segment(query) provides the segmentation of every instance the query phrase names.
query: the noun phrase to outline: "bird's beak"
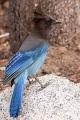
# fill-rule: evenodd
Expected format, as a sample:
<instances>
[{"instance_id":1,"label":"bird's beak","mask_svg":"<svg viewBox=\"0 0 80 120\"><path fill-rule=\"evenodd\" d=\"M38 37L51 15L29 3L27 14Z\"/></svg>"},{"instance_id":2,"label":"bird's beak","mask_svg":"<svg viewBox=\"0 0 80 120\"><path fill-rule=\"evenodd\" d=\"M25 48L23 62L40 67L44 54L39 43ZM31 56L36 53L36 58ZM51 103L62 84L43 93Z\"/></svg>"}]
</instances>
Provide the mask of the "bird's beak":
<instances>
[{"instance_id":1,"label":"bird's beak","mask_svg":"<svg viewBox=\"0 0 80 120\"><path fill-rule=\"evenodd\" d=\"M62 21L56 20L52 23L55 24L60 24L61 22Z\"/></svg>"}]
</instances>

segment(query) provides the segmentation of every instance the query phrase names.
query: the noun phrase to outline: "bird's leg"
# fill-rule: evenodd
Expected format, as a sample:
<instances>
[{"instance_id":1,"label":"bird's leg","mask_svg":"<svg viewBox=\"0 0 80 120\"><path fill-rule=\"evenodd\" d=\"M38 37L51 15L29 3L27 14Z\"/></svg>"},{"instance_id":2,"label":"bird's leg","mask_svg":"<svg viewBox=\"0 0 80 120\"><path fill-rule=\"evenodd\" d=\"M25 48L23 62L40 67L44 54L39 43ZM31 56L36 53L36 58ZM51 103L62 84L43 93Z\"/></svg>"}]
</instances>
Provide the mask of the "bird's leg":
<instances>
[{"instance_id":1,"label":"bird's leg","mask_svg":"<svg viewBox=\"0 0 80 120\"><path fill-rule=\"evenodd\" d=\"M48 86L49 84L50 83L43 85L36 76L33 76L38 83L40 84L41 88L44 88Z\"/></svg>"},{"instance_id":2,"label":"bird's leg","mask_svg":"<svg viewBox=\"0 0 80 120\"><path fill-rule=\"evenodd\" d=\"M27 78L27 79L29 83L30 84L31 84L30 77Z\"/></svg>"},{"instance_id":3,"label":"bird's leg","mask_svg":"<svg viewBox=\"0 0 80 120\"><path fill-rule=\"evenodd\" d=\"M33 77L32 76L28 76L27 79L29 83L30 84L32 84L36 81L31 81L29 80Z\"/></svg>"}]
</instances>

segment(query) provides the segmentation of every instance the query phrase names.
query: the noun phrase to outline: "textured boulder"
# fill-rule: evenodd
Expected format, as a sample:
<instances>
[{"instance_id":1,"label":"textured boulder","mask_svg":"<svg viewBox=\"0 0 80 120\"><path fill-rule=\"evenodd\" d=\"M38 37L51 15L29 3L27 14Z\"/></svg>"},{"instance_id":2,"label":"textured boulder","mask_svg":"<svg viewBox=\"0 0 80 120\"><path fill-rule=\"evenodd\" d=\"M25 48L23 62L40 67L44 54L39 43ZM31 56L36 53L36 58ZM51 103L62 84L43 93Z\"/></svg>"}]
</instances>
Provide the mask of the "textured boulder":
<instances>
[{"instance_id":1,"label":"textured boulder","mask_svg":"<svg viewBox=\"0 0 80 120\"><path fill-rule=\"evenodd\" d=\"M34 83L29 86L26 83L23 95L23 99L21 111L19 117L15 119L18 120L53 120L80 120L80 87L71 82L67 79L64 77L59 77L53 74L49 75L43 76L39 78L42 83L44 84L49 82L49 84L45 89L41 90L39 84L34 82ZM13 119L9 117L9 107L11 95L13 88L9 88L7 89L1 93L0 94L0 120L11 120ZM30 79L33 81L34 81L34 79Z\"/></svg>"}]
</instances>

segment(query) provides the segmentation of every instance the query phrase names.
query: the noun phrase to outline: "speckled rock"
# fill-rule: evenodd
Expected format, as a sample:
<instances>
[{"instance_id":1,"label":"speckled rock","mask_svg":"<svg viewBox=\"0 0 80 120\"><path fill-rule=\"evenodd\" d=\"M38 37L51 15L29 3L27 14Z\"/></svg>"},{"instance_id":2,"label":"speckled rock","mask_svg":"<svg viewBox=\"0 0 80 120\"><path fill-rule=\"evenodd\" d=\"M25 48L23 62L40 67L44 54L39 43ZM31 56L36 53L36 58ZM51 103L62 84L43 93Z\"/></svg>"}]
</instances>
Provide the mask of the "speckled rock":
<instances>
[{"instance_id":1,"label":"speckled rock","mask_svg":"<svg viewBox=\"0 0 80 120\"><path fill-rule=\"evenodd\" d=\"M73 83L68 80L67 78L63 77L56 76L55 74L53 74L49 75L43 76L39 78L42 83L44 84L49 82L50 83L45 89L41 90L39 85L38 83L34 83L29 86L26 83L23 95L23 99L22 106L20 114L18 118L15 118L15 120L50 120L80 120L80 87ZM10 118L9 115L9 108L10 100L13 89L14 88L7 88L6 90L1 93L0 94L0 120L11 120L14 118ZM34 81L34 79L30 79L33 81Z\"/></svg>"}]
</instances>

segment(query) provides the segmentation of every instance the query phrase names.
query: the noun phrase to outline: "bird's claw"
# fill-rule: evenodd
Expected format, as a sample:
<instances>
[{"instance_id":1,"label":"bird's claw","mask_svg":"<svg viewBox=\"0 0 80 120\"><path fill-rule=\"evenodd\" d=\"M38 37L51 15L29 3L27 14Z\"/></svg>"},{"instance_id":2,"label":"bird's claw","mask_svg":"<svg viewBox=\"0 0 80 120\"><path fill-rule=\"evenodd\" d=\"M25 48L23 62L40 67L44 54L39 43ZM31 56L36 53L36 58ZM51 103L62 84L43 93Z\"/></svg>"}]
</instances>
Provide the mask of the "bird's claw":
<instances>
[{"instance_id":1,"label":"bird's claw","mask_svg":"<svg viewBox=\"0 0 80 120\"><path fill-rule=\"evenodd\" d=\"M41 86L41 88L37 91L40 91L47 87L50 83L49 82L47 83L46 84Z\"/></svg>"}]
</instances>

